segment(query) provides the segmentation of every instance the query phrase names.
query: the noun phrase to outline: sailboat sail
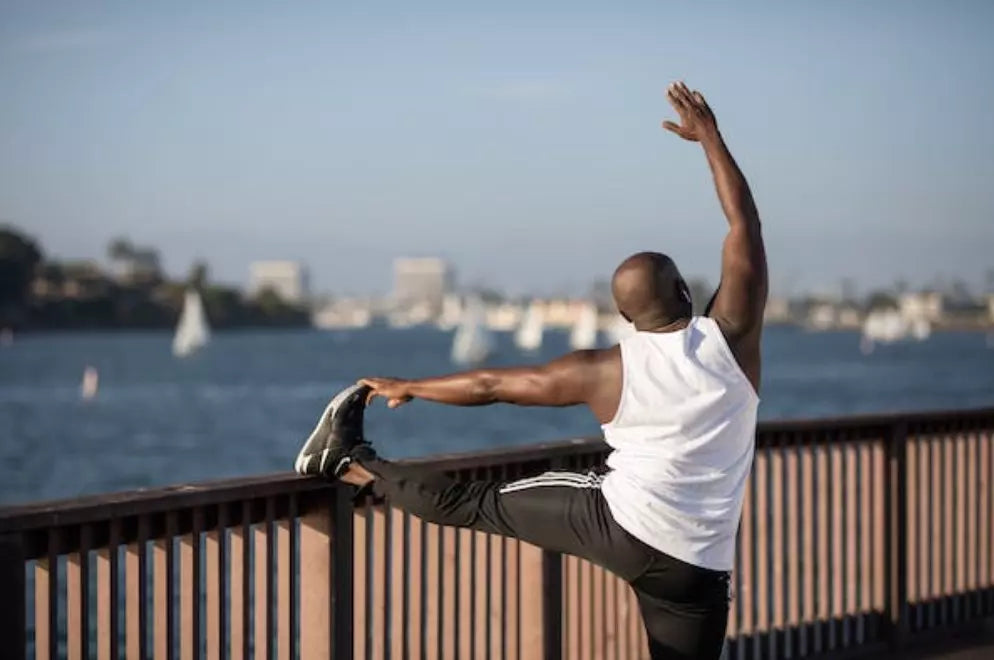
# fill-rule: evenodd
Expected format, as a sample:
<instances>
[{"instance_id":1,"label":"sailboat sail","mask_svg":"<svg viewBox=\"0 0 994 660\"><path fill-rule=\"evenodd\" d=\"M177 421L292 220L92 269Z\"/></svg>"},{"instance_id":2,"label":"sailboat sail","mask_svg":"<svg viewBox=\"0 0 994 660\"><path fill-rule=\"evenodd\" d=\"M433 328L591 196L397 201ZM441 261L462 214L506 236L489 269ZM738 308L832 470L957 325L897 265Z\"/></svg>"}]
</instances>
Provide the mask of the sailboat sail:
<instances>
[{"instance_id":1,"label":"sailboat sail","mask_svg":"<svg viewBox=\"0 0 994 660\"><path fill-rule=\"evenodd\" d=\"M582 350L594 348L597 344L597 335L598 331L597 326L598 319L596 307L592 304L587 304L583 308L577 321L572 330L570 338L570 345L573 350Z\"/></svg>"},{"instance_id":2,"label":"sailboat sail","mask_svg":"<svg viewBox=\"0 0 994 660\"><path fill-rule=\"evenodd\" d=\"M524 318L515 335L515 343L519 349L527 351L533 351L539 349L542 344L544 329L544 316L540 307L533 303L529 307L525 313Z\"/></svg>"},{"instance_id":3,"label":"sailboat sail","mask_svg":"<svg viewBox=\"0 0 994 660\"><path fill-rule=\"evenodd\" d=\"M465 308L461 322L454 336L451 354L451 358L456 364L465 365L480 364L493 352L494 345L492 335L486 325L485 312L482 302L474 299L468 302Z\"/></svg>"},{"instance_id":4,"label":"sailboat sail","mask_svg":"<svg viewBox=\"0 0 994 660\"><path fill-rule=\"evenodd\" d=\"M864 322L863 329L863 336L869 340L881 343L893 343L906 338L909 332L908 323L897 310L875 310L868 315Z\"/></svg>"},{"instance_id":5,"label":"sailboat sail","mask_svg":"<svg viewBox=\"0 0 994 660\"><path fill-rule=\"evenodd\" d=\"M914 338L919 341L927 340L931 335L932 328L930 322L926 319L919 318L912 321L911 324L911 333Z\"/></svg>"},{"instance_id":6,"label":"sailboat sail","mask_svg":"<svg viewBox=\"0 0 994 660\"><path fill-rule=\"evenodd\" d=\"M173 354L179 357L188 355L207 344L210 337L210 330L199 294L195 291L188 291L185 295L183 307L174 337L173 344Z\"/></svg>"}]
</instances>

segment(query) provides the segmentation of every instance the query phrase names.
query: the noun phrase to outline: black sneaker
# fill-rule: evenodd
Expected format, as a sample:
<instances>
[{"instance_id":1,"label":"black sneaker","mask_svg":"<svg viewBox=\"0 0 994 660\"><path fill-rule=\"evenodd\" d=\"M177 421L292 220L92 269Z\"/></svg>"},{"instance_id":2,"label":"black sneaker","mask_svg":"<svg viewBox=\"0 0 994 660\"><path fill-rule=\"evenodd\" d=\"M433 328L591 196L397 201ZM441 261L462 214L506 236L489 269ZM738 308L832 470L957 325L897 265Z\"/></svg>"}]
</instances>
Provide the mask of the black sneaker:
<instances>
[{"instance_id":1,"label":"black sneaker","mask_svg":"<svg viewBox=\"0 0 994 660\"><path fill-rule=\"evenodd\" d=\"M294 465L295 471L301 475L314 476L338 477L345 471L351 461L349 454L353 448L364 443L363 424L367 396L371 390L370 386L356 384L349 387L337 394L329 403L315 428L299 452Z\"/></svg>"}]
</instances>

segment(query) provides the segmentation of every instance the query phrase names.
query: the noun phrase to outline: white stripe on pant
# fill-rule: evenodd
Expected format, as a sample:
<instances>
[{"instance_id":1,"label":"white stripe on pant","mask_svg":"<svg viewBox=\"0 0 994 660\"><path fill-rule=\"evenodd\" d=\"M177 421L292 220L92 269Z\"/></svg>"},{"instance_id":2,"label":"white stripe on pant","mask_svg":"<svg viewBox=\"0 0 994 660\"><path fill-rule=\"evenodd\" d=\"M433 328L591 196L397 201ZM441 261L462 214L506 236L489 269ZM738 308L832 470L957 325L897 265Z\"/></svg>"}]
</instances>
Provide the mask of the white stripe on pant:
<instances>
[{"instance_id":1,"label":"white stripe on pant","mask_svg":"<svg viewBox=\"0 0 994 660\"><path fill-rule=\"evenodd\" d=\"M565 486L577 488L599 488L603 480L603 476L593 472L583 473L560 471L549 471L537 476L523 479L506 484L499 491L500 495L536 487L549 486Z\"/></svg>"}]
</instances>

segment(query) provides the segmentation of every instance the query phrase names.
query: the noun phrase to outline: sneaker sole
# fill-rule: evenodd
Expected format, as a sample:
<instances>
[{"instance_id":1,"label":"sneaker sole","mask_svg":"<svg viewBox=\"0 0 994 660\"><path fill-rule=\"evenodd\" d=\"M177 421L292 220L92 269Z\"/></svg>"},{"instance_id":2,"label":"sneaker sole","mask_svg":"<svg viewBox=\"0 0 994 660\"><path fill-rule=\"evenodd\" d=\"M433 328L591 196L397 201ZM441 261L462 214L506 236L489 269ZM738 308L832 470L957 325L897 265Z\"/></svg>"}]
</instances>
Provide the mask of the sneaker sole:
<instances>
[{"instance_id":1,"label":"sneaker sole","mask_svg":"<svg viewBox=\"0 0 994 660\"><path fill-rule=\"evenodd\" d=\"M342 404L364 386L356 384L341 391L328 403L317 424L297 455L294 465L294 470L301 475L313 475L313 472L308 472L311 462L317 459L318 463L318 474L323 474L329 451L326 443L331 430L332 419Z\"/></svg>"}]
</instances>

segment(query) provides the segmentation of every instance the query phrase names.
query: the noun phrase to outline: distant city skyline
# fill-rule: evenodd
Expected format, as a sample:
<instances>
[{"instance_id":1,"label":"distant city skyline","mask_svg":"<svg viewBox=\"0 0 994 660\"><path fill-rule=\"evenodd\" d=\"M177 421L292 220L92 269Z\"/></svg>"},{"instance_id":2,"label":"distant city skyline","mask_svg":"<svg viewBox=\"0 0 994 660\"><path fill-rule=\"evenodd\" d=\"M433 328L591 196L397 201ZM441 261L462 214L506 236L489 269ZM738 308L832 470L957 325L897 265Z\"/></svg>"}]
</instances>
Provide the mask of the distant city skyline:
<instances>
[{"instance_id":1,"label":"distant city skyline","mask_svg":"<svg viewBox=\"0 0 994 660\"><path fill-rule=\"evenodd\" d=\"M994 262L993 129L987 116L994 103L994 42L987 34L994 6L978 2L849 3L845 6L773 3L690 6L637 3L621 9L572 3L535 9L512 2L484 11L452 3L409 6L393 1L360 5L278 6L267 3L5 3L0 9L0 84L5 91L0 114L0 219L36 237L51 258L105 258L107 242L119 236L159 249L165 271L181 276L200 258L209 262L212 279L246 286L252 261L291 260L307 265L314 293L387 293L394 257L440 256L452 264L462 285L489 284L511 293L583 293L630 252L651 248L672 254L686 276L717 281L724 225L701 150L661 131L659 121L672 115L662 95L668 81L681 77L707 94L732 149L753 186L764 222L775 294L835 290L846 277L862 292L903 280L918 288L942 277L980 287Z\"/></svg>"},{"instance_id":2,"label":"distant city skyline","mask_svg":"<svg viewBox=\"0 0 994 660\"><path fill-rule=\"evenodd\" d=\"M245 273L231 277L218 276L209 258L198 257L186 268L180 267L175 270L162 269L163 275L176 280L186 280L192 268L200 264L207 265L208 281L242 289L251 295L267 285L260 285L258 270L272 266L278 270L291 269L293 273L280 273L278 279L289 279L275 288L295 291L285 297L293 302L311 295L323 296L397 297L398 277L397 262L439 262L446 270L444 278L453 292L490 290L513 297L528 296L546 297L589 296L594 288L602 286L610 280L611 271L590 274L587 280L581 278L559 287L549 281L524 284L519 287L505 287L498 282L477 278L470 281L459 279L460 270L456 263L438 255L422 254L415 256L406 254L390 258L386 264L387 271L369 274L365 288L351 289L331 287L314 289L311 284L311 270L306 261L291 259L262 259L245 264ZM994 267L972 278L955 276L939 273L932 277L912 280L903 275L877 281L859 281L848 275L810 286L799 280L772 287L771 297L796 299L811 296L837 297L846 300L859 299L875 292L890 291L942 291L948 293L962 284L973 297L994 293ZM76 263L94 262L112 272L120 267L106 248L94 255L61 255L48 250L44 243L38 242L46 261ZM687 280L702 282L709 286L716 286L719 280L718 274L712 278L683 268ZM146 245L141 248L146 258L155 257L156 263L170 261L157 251L156 246Z\"/></svg>"}]
</instances>

